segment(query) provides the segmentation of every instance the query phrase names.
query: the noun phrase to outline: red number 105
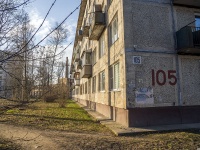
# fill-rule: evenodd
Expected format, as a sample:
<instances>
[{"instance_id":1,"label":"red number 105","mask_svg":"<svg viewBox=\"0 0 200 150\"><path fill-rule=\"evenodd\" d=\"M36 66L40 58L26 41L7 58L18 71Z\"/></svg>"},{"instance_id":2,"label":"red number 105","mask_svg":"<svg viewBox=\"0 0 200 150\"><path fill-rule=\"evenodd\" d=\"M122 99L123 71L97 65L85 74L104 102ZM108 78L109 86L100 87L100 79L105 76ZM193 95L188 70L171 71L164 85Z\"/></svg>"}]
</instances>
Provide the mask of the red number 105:
<instances>
[{"instance_id":1,"label":"red number 105","mask_svg":"<svg viewBox=\"0 0 200 150\"><path fill-rule=\"evenodd\" d=\"M156 83L161 86L166 84L168 78L169 82L169 84L172 85L176 85L177 81L176 75L175 77L176 71L174 70L168 70L167 76L165 72L166 71L160 70L157 71L157 72L154 70L152 70L152 84L154 87Z\"/></svg>"}]
</instances>

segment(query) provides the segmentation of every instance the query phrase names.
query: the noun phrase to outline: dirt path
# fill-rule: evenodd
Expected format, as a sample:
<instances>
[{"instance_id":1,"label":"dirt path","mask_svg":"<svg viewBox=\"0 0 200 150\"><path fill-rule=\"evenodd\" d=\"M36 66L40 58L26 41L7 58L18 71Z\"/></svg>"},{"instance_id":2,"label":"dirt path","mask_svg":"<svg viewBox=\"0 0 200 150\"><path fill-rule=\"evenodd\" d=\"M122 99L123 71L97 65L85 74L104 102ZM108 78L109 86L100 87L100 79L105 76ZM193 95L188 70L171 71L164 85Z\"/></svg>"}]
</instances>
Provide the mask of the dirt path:
<instances>
[{"instance_id":1,"label":"dirt path","mask_svg":"<svg viewBox=\"0 0 200 150\"><path fill-rule=\"evenodd\" d=\"M12 125L4 124L0 124L0 136L11 140L15 143L21 145L24 150L58 150L78 150L83 149L87 150L100 149L108 149L110 146L110 149L117 147L114 149L119 149L117 144L115 146L115 141L117 137L104 135L105 134L93 134L75 133L71 133L59 131L55 131L45 130L43 131L21 127L17 127Z\"/></svg>"},{"instance_id":2,"label":"dirt path","mask_svg":"<svg viewBox=\"0 0 200 150\"><path fill-rule=\"evenodd\" d=\"M26 150L30 149L30 150L34 149L51 150L55 149L59 149L58 143L57 145L50 137L45 136L44 131L40 131L24 128L20 127L16 127L12 125L2 124L0 124L0 134L1 136L11 140L15 143L19 144Z\"/></svg>"}]
</instances>

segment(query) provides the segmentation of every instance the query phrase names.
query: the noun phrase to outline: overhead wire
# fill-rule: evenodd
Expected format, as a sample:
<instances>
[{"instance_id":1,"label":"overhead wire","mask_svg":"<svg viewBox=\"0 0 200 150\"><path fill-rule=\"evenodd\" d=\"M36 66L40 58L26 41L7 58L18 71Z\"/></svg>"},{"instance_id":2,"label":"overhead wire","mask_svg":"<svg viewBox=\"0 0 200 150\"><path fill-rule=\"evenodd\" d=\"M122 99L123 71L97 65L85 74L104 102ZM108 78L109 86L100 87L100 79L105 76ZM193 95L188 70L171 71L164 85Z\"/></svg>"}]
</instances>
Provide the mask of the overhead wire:
<instances>
[{"instance_id":1,"label":"overhead wire","mask_svg":"<svg viewBox=\"0 0 200 150\"><path fill-rule=\"evenodd\" d=\"M43 25L50 12L52 8L56 2L58 0L54 0L54 1L48 11L46 15L45 16L45 17L42 22L38 28L32 36L28 41L19 51L14 54L13 54L2 61L2 59L0 62L3 62L17 55L18 55L18 53L24 49L31 41L40 29Z\"/></svg>"},{"instance_id":2,"label":"overhead wire","mask_svg":"<svg viewBox=\"0 0 200 150\"><path fill-rule=\"evenodd\" d=\"M1 10L0 11L6 11L18 8L22 6L23 5L27 4L30 0L26 0L26 1L14 7L8 8Z\"/></svg>"},{"instance_id":3,"label":"overhead wire","mask_svg":"<svg viewBox=\"0 0 200 150\"><path fill-rule=\"evenodd\" d=\"M16 55L18 55L28 51L32 50L36 47L41 43L48 37L56 30L71 16L76 10L78 10L82 2L79 4L80 5L76 7L63 21L55 28L50 32L42 39L34 46L30 49L24 50L26 51L21 52L19 51L23 50L24 47L17 52L15 53L17 54L14 54L8 57L3 60L0 60L1 63L3 63L9 59L15 56ZM28 43L27 41L27 43L26 46Z\"/></svg>"}]
</instances>

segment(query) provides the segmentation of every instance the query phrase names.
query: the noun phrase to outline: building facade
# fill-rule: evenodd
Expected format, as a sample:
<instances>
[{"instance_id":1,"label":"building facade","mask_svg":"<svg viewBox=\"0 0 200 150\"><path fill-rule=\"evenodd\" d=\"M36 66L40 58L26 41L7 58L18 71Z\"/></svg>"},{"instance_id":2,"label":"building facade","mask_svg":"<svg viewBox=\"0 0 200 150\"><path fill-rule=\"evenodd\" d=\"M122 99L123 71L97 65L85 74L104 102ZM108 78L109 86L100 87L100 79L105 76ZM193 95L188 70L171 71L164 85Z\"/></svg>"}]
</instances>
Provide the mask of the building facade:
<instances>
[{"instance_id":1,"label":"building facade","mask_svg":"<svg viewBox=\"0 0 200 150\"><path fill-rule=\"evenodd\" d=\"M21 99L22 93L23 75L23 64L22 60L23 60L22 56L18 55L16 55L11 59L4 62L0 65L0 98L17 99ZM6 58L12 54L11 52L4 51L0 51L0 60L2 60Z\"/></svg>"},{"instance_id":2,"label":"building facade","mask_svg":"<svg viewBox=\"0 0 200 150\"><path fill-rule=\"evenodd\" d=\"M200 122L200 85L200 23L200 2L193 0L82 0L78 21L75 40L70 72L71 76L74 80L73 87L73 98L79 102L126 126L144 126L174 124L193 123Z\"/></svg>"}]
</instances>

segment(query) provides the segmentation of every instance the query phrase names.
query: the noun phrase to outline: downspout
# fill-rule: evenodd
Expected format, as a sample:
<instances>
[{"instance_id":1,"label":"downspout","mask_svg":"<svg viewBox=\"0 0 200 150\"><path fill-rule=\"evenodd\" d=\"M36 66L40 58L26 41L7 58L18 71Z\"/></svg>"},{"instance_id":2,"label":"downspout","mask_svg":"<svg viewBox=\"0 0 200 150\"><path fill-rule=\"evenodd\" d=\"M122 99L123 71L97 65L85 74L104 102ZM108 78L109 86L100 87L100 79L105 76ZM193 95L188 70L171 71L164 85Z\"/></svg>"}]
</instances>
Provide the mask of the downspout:
<instances>
[{"instance_id":1,"label":"downspout","mask_svg":"<svg viewBox=\"0 0 200 150\"><path fill-rule=\"evenodd\" d=\"M180 75L180 69L179 58L178 54L174 54L176 55L175 60L176 58L176 69L177 81L177 85L178 101L178 106L181 106L182 104L181 88ZM170 3L171 8L172 22L172 26L174 34L174 43L175 41L174 46L175 51L177 47L176 29L175 21L174 12L174 8L173 1L175 0L171 0Z\"/></svg>"}]
</instances>

